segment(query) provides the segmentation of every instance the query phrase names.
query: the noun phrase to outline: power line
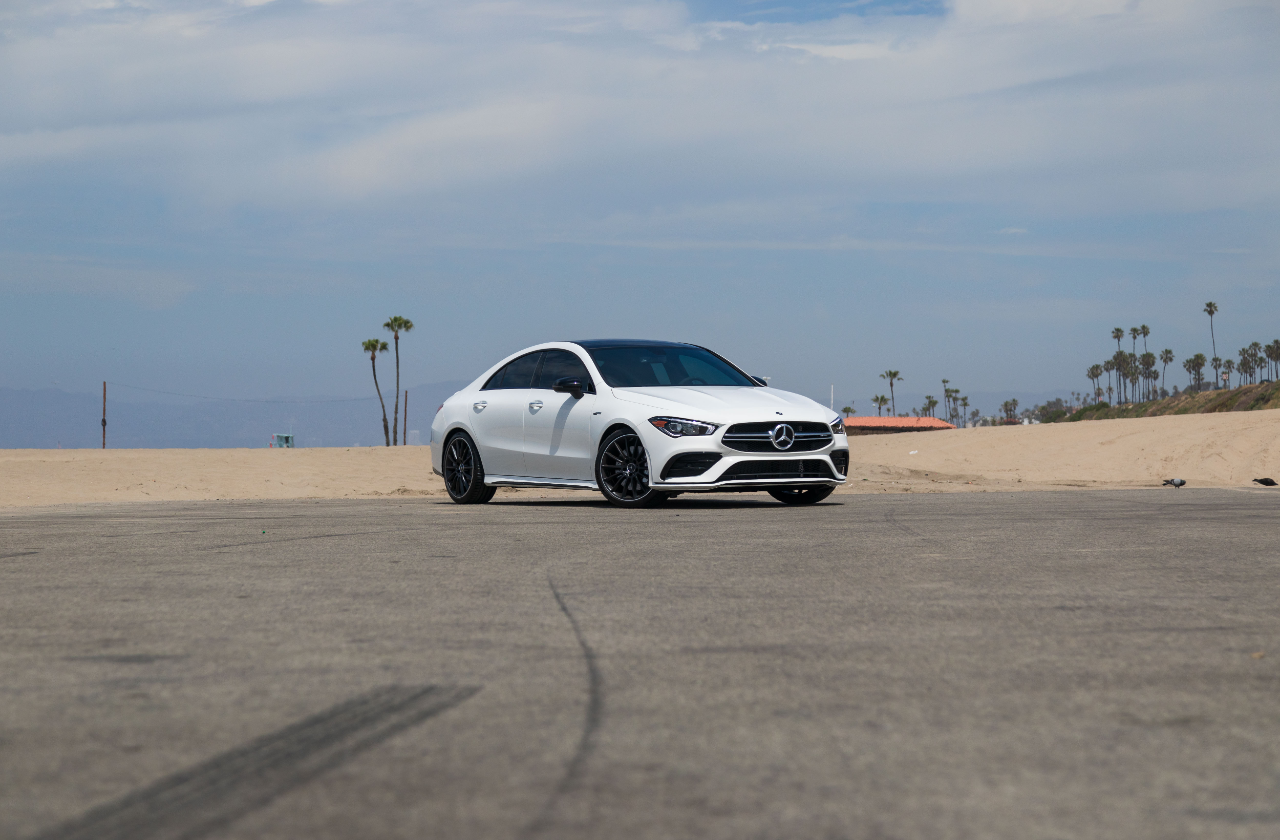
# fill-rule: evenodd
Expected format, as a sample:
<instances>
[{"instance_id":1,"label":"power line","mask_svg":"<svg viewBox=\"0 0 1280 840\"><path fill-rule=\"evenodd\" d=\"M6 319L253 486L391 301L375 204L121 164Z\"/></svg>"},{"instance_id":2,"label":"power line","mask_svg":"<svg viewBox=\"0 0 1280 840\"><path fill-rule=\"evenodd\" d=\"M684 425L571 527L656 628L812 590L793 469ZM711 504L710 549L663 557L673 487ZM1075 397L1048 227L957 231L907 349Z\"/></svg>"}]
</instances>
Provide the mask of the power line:
<instances>
[{"instance_id":1,"label":"power line","mask_svg":"<svg viewBox=\"0 0 1280 840\"><path fill-rule=\"evenodd\" d=\"M369 401L377 397L354 398L278 400L214 397L173 392L113 382L109 382L110 385L146 392L189 398L218 401L273 404L303 404L336 403Z\"/></svg>"}]
</instances>

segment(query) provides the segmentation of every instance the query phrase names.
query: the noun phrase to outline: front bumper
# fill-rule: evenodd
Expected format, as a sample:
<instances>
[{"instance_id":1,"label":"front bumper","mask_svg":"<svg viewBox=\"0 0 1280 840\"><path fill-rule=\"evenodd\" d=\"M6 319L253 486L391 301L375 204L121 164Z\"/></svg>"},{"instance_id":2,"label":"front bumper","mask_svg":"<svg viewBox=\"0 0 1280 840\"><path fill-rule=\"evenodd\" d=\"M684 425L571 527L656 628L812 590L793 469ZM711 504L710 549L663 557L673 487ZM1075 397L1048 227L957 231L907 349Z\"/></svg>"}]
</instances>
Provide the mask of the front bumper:
<instances>
[{"instance_id":1,"label":"front bumper","mask_svg":"<svg viewBox=\"0 0 1280 840\"><path fill-rule=\"evenodd\" d=\"M825 486L838 486L846 482L849 458L847 440L844 436L834 436L832 442L823 448L811 451L766 453L762 452L746 452L726 446L720 439L722 430L713 436L670 439L657 447L650 447L651 487L665 491L738 490ZM684 477L662 477L676 459L700 454L718 455L719 459L702 473Z\"/></svg>"}]
</instances>

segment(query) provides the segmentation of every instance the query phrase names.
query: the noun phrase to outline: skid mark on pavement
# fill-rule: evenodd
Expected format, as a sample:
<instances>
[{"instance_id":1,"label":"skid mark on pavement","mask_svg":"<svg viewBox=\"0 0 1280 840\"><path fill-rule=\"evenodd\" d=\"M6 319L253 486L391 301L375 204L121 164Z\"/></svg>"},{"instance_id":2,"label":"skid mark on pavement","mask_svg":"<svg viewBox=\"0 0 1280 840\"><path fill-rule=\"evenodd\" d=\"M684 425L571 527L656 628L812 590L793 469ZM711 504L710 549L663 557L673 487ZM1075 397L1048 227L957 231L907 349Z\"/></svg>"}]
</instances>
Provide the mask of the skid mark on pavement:
<instances>
[{"instance_id":1,"label":"skid mark on pavement","mask_svg":"<svg viewBox=\"0 0 1280 840\"><path fill-rule=\"evenodd\" d=\"M884 521L892 527L911 536L923 539L928 539L925 535L914 529L898 521L892 508L888 508L885 512Z\"/></svg>"},{"instance_id":2,"label":"skid mark on pavement","mask_svg":"<svg viewBox=\"0 0 1280 840\"><path fill-rule=\"evenodd\" d=\"M525 838L533 837L545 832L551 827L555 810L562 797L571 791L579 782L587 760L595 747L595 736L603 719L604 697L603 679L597 664L595 653L586 640L576 619L549 576L548 582L557 605L568 620L581 650L586 668L588 680L588 701L578 745L559 783L547 800L537 817L526 827L521 836Z\"/></svg>"},{"instance_id":3,"label":"skid mark on pavement","mask_svg":"<svg viewBox=\"0 0 1280 840\"><path fill-rule=\"evenodd\" d=\"M37 835L33 840L190 840L203 837L395 735L462 702L480 690L474 686L397 686L392 684L353 698L329 709L170 776L118 800L92 809L81 817Z\"/></svg>"}]
</instances>

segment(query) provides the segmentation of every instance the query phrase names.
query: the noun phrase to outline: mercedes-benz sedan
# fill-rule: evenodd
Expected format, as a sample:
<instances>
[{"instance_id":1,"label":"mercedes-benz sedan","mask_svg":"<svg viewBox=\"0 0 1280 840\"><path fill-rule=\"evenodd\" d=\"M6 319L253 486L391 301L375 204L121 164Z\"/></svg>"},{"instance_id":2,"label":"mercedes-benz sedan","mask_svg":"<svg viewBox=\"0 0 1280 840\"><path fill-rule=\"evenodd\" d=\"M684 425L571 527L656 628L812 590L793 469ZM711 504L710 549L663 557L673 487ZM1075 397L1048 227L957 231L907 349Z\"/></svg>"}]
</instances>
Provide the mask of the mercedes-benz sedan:
<instances>
[{"instance_id":1,"label":"mercedes-benz sedan","mask_svg":"<svg viewBox=\"0 0 1280 840\"><path fill-rule=\"evenodd\" d=\"M644 508L688 492L764 491L787 504L813 504L825 498L847 477L849 454L843 421L832 410L800 395L768 387L712 351L697 345L637 340L590 340L540 344L505 358L443 404L433 420L431 435L433 465L455 503L487 503L501 486L599 490L613 505Z\"/></svg>"}]
</instances>

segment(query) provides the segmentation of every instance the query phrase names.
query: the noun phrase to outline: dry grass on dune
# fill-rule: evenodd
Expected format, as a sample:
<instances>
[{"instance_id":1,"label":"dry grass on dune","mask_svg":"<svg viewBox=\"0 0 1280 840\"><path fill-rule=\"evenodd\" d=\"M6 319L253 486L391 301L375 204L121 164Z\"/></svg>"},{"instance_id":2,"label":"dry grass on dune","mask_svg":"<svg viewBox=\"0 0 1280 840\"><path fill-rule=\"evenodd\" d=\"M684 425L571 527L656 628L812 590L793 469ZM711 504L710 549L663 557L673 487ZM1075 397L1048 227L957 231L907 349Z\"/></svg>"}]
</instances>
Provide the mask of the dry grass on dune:
<instances>
[{"instance_id":1,"label":"dry grass on dune","mask_svg":"<svg viewBox=\"0 0 1280 840\"><path fill-rule=\"evenodd\" d=\"M1185 478L1192 487L1251 487L1251 479L1264 476L1280 478L1280 411L1254 411L855 437L851 438L851 480L841 493L1002 491L1086 487L1152 487L1171 477ZM346 449L118 450L0 450L0 507L82 503L232 499L357 498L444 495L442 481L433 474L429 447L371 447ZM503 495L566 498L564 491L502 491Z\"/></svg>"}]
</instances>

